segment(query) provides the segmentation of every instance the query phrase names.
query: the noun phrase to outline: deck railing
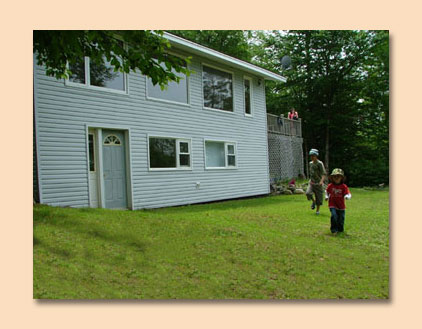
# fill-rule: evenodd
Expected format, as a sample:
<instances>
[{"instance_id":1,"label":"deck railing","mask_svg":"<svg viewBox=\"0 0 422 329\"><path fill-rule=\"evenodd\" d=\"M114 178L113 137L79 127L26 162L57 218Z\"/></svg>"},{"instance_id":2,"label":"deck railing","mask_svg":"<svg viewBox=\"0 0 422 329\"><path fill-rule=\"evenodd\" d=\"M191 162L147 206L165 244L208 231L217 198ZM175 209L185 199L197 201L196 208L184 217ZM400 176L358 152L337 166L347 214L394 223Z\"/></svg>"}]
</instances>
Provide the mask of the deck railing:
<instances>
[{"instance_id":1,"label":"deck railing","mask_svg":"<svg viewBox=\"0 0 422 329\"><path fill-rule=\"evenodd\" d=\"M302 137L302 132L301 119L295 120L290 119L283 117L278 116L271 114L267 114L267 126L268 132L284 135L291 136Z\"/></svg>"}]
</instances>

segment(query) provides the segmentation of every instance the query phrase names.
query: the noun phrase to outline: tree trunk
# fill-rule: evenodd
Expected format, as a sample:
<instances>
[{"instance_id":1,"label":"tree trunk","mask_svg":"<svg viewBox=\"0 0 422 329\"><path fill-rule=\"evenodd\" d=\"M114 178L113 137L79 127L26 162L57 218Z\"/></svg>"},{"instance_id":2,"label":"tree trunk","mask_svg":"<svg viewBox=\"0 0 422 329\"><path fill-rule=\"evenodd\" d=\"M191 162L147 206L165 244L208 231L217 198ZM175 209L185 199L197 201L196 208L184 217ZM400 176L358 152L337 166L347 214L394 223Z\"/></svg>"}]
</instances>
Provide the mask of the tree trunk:
<instances>
[{"instance_id":1,"label":"tree trunk","mask_svg":"<svg viewBox=\"0 0 422 329\"><path fill-rule=\"evenodd\" d=\"M308 155L308 151L307 140L306 139L302 139L304 140L304 144L305 154L304 158L305 164L304 162L306 173L305 172L306 178L309 178L309 166Z\"/></svg>"},{"instance_id":2,"label":"tree trunk","mask_svg":"<svg viewBox=\"0 0 422 329\"><path fill-rule=\"evenodd\" d=\"M329 122L331 121L327 120L326 132L325 141L325 153L324 164L327 171L328 174L329 168Z\"/></svg>"}]
</instances>

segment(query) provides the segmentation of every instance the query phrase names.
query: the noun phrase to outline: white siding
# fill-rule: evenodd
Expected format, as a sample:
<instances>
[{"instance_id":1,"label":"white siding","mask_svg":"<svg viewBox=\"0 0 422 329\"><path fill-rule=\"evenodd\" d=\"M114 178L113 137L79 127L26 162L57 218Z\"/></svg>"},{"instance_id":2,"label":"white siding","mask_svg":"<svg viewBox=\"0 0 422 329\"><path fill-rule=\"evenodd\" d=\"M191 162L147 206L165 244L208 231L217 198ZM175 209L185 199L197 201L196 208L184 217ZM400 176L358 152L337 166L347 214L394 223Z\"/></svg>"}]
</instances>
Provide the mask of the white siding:
<instances>
[{"instance_id":1,"label":"white siding","mask_svg":"<svg viewBox=\"0 0 422 329\"><path fill-rule=\"evenodd\" d=\"M135 209L177 205L264 194L269 193L268 160L264 83L258 84L258 79L253 77L253 117L245 117L243 95L243 72L234 70L234 113L228 113L203 109L202 88L201 59L194 57L190 66L195 72L189 79L190 105L173 104L145 99L145 76L133 73L128 76L129 95L125 95L96 90L92 90L65 85L63 81L47 76L42 68L35 66L35 97L38 151L39 151L39 180L42 203L64 206L89 207L88 188L89 182L86 140L86 126L125 127L130 128L131 161L133 193L133 205ZM147 155L147 134L192 138L192 171L149 171ZM237 169L217 170L206 170L204 160L204 139L217 139L237 142ZM231 70L229 67L207 61L203 62ZM200 188L196 189L196 182L200 182Z\"/></svg>"}]
</instances>

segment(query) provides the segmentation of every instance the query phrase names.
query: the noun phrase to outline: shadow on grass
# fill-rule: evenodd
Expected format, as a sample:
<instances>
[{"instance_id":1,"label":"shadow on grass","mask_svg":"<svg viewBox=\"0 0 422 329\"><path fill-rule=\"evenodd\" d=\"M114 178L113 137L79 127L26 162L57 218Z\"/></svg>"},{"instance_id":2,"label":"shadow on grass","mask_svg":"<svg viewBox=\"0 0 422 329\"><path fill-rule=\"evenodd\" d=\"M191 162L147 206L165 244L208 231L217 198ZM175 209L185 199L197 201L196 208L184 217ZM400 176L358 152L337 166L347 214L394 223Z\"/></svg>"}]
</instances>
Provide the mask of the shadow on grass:
<instances>
[{"instance_id":1,"label":"shadow on grass","mask_svg":"<svg viewBox=\"0 0 422 329\"><path fill-rule=\"evenodd\" d=\"M286 203L296 202L300 203L304 200L299 197L306 198L302 195L284 195L274 196L264 195L262 196L251 197L226 200L222 200L204 203L200 203L188 205L154 209L139 210L145 212L155 212L159 213L168 211L172 213L184 212L195 213L200 213L205 211L214 210L212 211L219 210L224 211L229 210L233 210L241 208L263 208L275 205L280 205Z\"/></svg>"},{"instance_id":2,"label":"shadow on grass","mask_svg":"<svg viewBox=\"0 0 422 329\"><path fill-rule=\"evenodd\" d=\"M70 217L70 214L63 212L61 208L56 209L52 207L49 207L41 205L36 205L33 209L33 224L36 225L42 223L50 223L54 222L61 221Z\"/></svg>"},{"instance_id":3,"label":"shadow on grass","mask_svg":"<svg viewBox=\"0 0 422 329\"><path fill-rule=\"evenodd\" d=\"M45 209L37 209L34 213L34 225L44 225L54 227L54 232L60 230L66 232L67 235L74 234L79 236L86 237L87 241L93 238L98 239L110 244L117 245L130 248L136 252L145 252L147 244L142 241L130 231L122 233L118 232L106 227L109 223L106 216L99 222L92 223L90 219L85 216L86 211L82 209L67 209L72 211L64 214L62 209L47 208ZM36 234L36 230L34 230L33 244L36 246L41 245L54 253L68 258L71 255L65 250L60 250L58 246L52 247L45 244ZM88 211L91 213L96 214L95 212Z\"/></svg>"},{"instance_id":4,"label":"shadow on grass","mask_svg":"<svg viewBox=\"0 0 422 329\"><path fill-rule=\"evenodd\" d=\"M69 250L62 248L58 246L54 246L54 247L42 240L36 237L34 237L34 251L35 249L36 248L40 248L45 250L52 254L53 254L62 258L68 259L72 258L72 254Z\"/></svg>"}]
</instances>

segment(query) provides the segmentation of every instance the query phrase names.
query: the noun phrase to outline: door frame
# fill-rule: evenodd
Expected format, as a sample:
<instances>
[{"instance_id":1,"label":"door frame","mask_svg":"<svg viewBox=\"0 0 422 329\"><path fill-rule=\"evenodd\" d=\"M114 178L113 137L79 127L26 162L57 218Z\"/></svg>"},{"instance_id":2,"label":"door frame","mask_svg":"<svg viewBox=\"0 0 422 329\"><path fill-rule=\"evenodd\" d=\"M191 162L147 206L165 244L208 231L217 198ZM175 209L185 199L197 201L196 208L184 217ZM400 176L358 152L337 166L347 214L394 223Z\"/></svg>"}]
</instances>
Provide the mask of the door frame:
<instances>
[{"instance_id":1,"label":"door frame","mask_svg":"<svg viewBox=\"0 0 422 329\"><path fill-rule=\"evenodd\" d=\"M125 141L126 183L127 207L129 209L134 210L133 199L132 169L131 144L131 131L130 127L89 123L91 124L85 124L86 136L87 167L88 195L88 203L90 207L91 202L89 178L89 139L88 141L89 134L89 130L95 130L97 158L96 161L98 165L97 181L98 197L98 202L99 208L105 208L105 195L104 186L102 142L103 138L102 129L113 130L118 130L123 132Z\"/></svg>"},{"instance_id":2,"label":"door frame","mask_svg":"<svg viewBox=\"0 0 422 329\"><path fill-rule=\"evenodd\" d=\"M94 207L92 206L91 191L92 186L91 183L91 176L92 174L89 167L89 155L90 157L89 150L89 136L93 134L94 158L94 162L95 172L94 174L95 178L95 182L97 194L97 208L99 205L100 199L99 195L100 197L99 188L100 190L99 181L99 173L98 146L98 138L97 134L98 134L97 130L89 127L88 132L88 156L87 154L88 159L89 187L89 207Z\"/></svg>"}]
</instances>

